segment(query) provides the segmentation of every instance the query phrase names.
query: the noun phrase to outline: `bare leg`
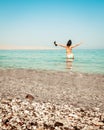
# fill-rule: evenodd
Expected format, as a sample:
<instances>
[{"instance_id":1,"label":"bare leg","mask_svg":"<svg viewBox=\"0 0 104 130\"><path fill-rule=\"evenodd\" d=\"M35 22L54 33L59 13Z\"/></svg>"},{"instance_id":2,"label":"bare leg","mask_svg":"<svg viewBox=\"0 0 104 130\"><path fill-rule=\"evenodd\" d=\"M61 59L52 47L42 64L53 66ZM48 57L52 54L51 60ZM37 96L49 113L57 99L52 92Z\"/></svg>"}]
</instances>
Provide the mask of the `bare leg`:
<instances>
[{"instance_id":1,"label":"bare leg","mask_svg":"<svg viewBox=\"0 0 104 130\"><path fill-rule=\"evenodd\" d=\"M72 59L66 58L66 67L67 69L71 69L72 67L72 63L74 59Z\"/></svg>"}]
</instances>

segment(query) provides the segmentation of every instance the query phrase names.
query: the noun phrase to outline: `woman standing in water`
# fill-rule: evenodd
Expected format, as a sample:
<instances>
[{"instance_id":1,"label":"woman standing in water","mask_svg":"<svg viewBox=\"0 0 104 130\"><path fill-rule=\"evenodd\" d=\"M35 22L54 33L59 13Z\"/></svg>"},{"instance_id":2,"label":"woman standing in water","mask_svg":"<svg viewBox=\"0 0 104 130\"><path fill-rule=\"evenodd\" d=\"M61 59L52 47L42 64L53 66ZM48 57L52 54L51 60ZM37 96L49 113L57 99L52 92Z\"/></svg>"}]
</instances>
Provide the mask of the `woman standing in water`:
<instances>
[{"instance_id":1,"label":"woman standing in water","mask_svg":"<svg viewBox=\"0 0 104 130\"><path fill-rule=\"evenodd\" d=\"M65 48L66 50L66 55L68 59L74 59L74 54L72 53L72 49L80 45L82 43L80 43L73 45L72 46L72 42L73 41L69 40L66 45L66 46L61 44L57 44L55 40L54 42L55 46L60 46Z\"/></svg>"}]
</instances>

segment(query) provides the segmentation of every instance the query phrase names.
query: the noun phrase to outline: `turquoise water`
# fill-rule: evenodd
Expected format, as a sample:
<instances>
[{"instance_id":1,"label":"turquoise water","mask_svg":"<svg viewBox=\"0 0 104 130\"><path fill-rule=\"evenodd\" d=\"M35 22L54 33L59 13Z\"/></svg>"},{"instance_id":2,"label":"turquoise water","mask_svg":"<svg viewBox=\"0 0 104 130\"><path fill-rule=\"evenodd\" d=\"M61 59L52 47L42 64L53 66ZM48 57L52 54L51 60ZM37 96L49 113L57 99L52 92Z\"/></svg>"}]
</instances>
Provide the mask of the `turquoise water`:
<instances>
[{"instance_id":1,"label":"turquoise water","mask_svg":"<svg viewBox=\"0 0 104 130\"><path fill-rule=\"evenodd\" d=\"M0 68L21 68L32 69L49 70L54 70L69 71L82 72L93 73L97 73L104 74L104 51L103 49L101 50L73 50L75 58L73 62L66 62L66 55L65 50L0 50Z\"/></svg>"}]
</instances>

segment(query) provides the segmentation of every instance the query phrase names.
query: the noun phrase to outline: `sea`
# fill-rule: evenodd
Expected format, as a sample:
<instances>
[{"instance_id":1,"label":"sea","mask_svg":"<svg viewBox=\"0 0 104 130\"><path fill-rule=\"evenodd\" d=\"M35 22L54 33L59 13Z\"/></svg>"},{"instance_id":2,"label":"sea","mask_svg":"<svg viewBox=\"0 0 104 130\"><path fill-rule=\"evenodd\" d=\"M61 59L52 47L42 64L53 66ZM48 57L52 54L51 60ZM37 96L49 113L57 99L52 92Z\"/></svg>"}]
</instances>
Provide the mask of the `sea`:
<instances>
[{"instance_id":1,"label":"sea","mask_svg":"<svg viewBox=\"0 0 104 130\"><path fill-rule=\"evenodd\" d=\"M28 69L43 70L60 71L69 71L78 72L89 73L100 74L104 74L104 49L98 49L100 50L94 49L77 49L73 51L75 57L73 61L68 61L66 57L66 53L64 49L63 50L61 49L53 50L55 49L50 49L48 50L0 50L0 69Z\"/></svg>"}]
</instances>

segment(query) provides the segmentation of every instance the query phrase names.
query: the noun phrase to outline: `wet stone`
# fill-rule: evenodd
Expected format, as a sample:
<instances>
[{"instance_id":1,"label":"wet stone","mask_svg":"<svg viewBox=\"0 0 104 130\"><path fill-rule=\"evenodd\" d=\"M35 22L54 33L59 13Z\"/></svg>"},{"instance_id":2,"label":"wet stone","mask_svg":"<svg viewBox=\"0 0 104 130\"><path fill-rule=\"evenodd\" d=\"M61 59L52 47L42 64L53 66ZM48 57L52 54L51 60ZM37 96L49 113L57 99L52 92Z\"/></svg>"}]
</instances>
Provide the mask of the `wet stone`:
<instances>
[{"instance_id":1,"label":"wet stone","mask_svg":"<svg viewBox=\"0 0 104 130\"><path fill-rule=\"evenodd\" d=\"M34 98L31 94L27 94L25 98L32 101L33 99L34 101Z\"/></svg>"}]
</instances>

